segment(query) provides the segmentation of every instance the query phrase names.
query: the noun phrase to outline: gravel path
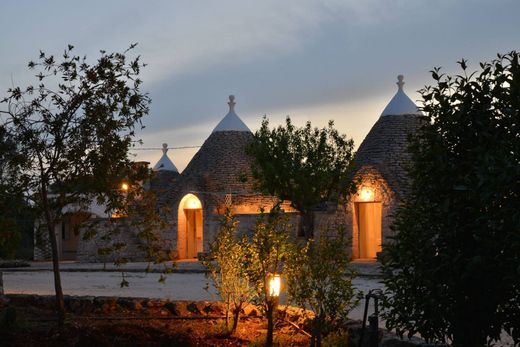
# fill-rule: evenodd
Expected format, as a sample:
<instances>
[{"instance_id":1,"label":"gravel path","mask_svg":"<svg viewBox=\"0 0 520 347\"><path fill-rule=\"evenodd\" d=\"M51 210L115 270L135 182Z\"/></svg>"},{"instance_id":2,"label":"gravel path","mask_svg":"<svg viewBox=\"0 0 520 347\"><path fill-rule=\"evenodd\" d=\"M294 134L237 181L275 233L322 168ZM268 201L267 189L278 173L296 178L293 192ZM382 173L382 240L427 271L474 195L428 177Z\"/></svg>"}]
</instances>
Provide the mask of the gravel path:
<instances>
[{"instance_id":1,"label":"gravel path","mask_svg":"<svg viewBox=\"0 0 520 347\"><path fill-rule=\"evenodd\" d=\"M120 284L122 279L121 273L113 272L61 272L64 295L91 296L113 296L161 298L173 300L218 300L212 285L206 290L207 281L203 273L176 273L169 275L164 284L158 282L160 274L156 273L131 273L125 274L126 280L130 283L129 287L121 288ZM48 271L27 272L21 271L3 273L5 293L54 295L53 278L52 272ZM381 284L375 278L356 278L354 282L355 287L365 293L374 288L381 288ZM351 314L352 319L362 319L364 306L360 305ZM284 297L280 300L283 304Z\"/></svg>"}]
</instances>

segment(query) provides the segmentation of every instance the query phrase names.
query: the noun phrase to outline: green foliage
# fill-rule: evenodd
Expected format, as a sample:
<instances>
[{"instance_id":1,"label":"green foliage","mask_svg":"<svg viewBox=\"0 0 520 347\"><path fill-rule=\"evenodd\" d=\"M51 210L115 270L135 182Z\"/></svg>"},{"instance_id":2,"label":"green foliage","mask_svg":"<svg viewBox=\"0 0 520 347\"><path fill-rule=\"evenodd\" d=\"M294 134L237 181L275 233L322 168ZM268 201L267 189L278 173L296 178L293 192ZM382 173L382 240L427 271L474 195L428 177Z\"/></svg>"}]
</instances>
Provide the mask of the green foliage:
<instances>
[{"instance_id":1,"label":"green foliage","mask_svg":"<svg viewBox=\"0 0 520 347\"><path fill-rule=\"evenodd\" d=\"M20 188L21 182L17 180L18 172L23 159L16 151L16 145L4 126L0 123L0 258L12 258L16 256L20 256L19 248L22 240L26 241L29 233L32 240L32 222L34 218L32 215L32 210L28 204L22 190ZM24 257L28 254L22 254Z\"/></svg>"},{"instance_id":2,"label":"green foliage","mask_svg":"<svg viewBox=\"0 0 520 347\"><path fill-rule=\"evenodd\" d=\"M228 208L222 218L217 236L210 246L208 254L203 261L203 265L208 269L207 275L211 280L219 295L224 301L226 305L226 333L234 333L237 327L240 313L245 303L248 303L254 297L254 292L249 283L249 278L245 268L246 262L246 248L243 241L239 240L236 234L238 221L236 221ZM232 319L233 325L229 330L229 312L233 314Z\"/></svg>"},{"instance_id":3,"label":"green foliage","mask_svg":"<svg viewBox=\"0 0 520 347\"><path fill-rule=\"evenodd\" d=\"M288 116L285 125L270 129L268 120L264 117L261 128L254 134L254 139L248 149L248 153L254 158L253 175L260 190L265 193L277 197L282 200L289 200L304 216L304 233L307 238L312 237L314 227L312 209L321 203L332 201L337 202L340 197L348 194L355 189L352 178L353 141L336 130L332 121L324 129L312 128L310 121L303 128L296 128Z\"/></svg>"},{"instance_id":4,"label":"green foliage","mask_svg":"<svg viewBox=\"0 0 520 347\"><path fill-rule=\"evenodd\" d=\"M2 312L1 316L0 317L0 327L3 329L15 329L17 326L17 311L15 307L13 306L7 306Z\"/></svg>"},{"instance_id":5,"label":"green foliage","mask_svg":"<svg viewBox=\"0 0 520 347\"><path fill-rule=\"evenodd\" d=\"M516 343L520 343L520 79L519 53L511 52L490 62L480 64L480 71L469 74L466 60L459 61L463 73L454 77L441 74L440 69L431 71L436 84L421 90L424 111L428 121L411 141L410 149L413 160L410 175L412 182L411 191L404 204L397 212L394 226L395 236L385 250L384 277L388 297L385 314L388 328L396 329L398 333L411 335L417 333L430 340L449 341L455 346L484 346L488 340L498 340L502 329L510 334Z\"/></svg>"},{"instance_id":6,"label":"green foliage","mask_svg":"<svg viewBox=\"0 0 520 347\"><path fill-rule=\"evenodd\" d=\"M52 55L41 52L37 61L28 63L29 70L34 70L37 81L36 85L10 88L1 102L6 108L0 111L1 118L0 125L7 133L9 138L16 146L17 158L9 160L10 165L19 169L15 180L20 188L31 201L47 230L51 244L59 318L63 322L64 308L59 271L57 242L53 227L62 219L66 206L87 206L94 200L113 208L120 205L125 196L117 189L124 177L133 183L139 181L141 171L133 169L127 152L134 143L135 128L141 124L141 119L148 113L150 100L141 90L140 71L143 65L138 57L132 60L127 59L128 50L123 53L108 53L101 51L100 56L94 64L90 64L86 58L73 54L73 46L69 45L63 54L60 62Z\"/></svg>"},{"instance_id":7,"label":"green foliage","mask_svg":"<svg viewBox=\"0 0 520 347\"><path fill-rule=\"evenodd\" d=\"M289 301L300 307L312 310L315 315L313 323L313 344L320 346L322 331L331 331L338 328L346 320L349 313L358 303L360 294L356 293L352 285L352 280L356 274L350 266L349 243L344 228L340 227L336 229L327 229L320 233L320 237L315 240L310 240L304 245L295 245L285 264L285 273L287 278Z\"/></svg>"},{"instance_id":8,"label":"green foliage","mask_svg":"<svg viewBox=\"0 0 520 347\"><path fill-rule=\"evenodd\" d=\"M283 262L286 258L288 254L290 245L288 241L291 226L286 215L280 211L279 207L276 207L268 213L261 212L256 222L254 232L251 238L244 242L247 256L246 263L247 271L249 280L255 291L254 302L267 311L269 307L273 305L272 297L269 295L268 280L272 274L281 274L283 270Z\"/></svg>"},{"instance_id":9,"label":"green foliage","mask_svg":"<svg viewBox=\"0 0 520 347\"><path fill-rule=\"evenodd\" d=\"M327 334L324 338L322 342L322 346L325 347L348 347L349 345L349 335L348 330L338 329L339 330L332 331Z\"/></svg>"}]
</instances>

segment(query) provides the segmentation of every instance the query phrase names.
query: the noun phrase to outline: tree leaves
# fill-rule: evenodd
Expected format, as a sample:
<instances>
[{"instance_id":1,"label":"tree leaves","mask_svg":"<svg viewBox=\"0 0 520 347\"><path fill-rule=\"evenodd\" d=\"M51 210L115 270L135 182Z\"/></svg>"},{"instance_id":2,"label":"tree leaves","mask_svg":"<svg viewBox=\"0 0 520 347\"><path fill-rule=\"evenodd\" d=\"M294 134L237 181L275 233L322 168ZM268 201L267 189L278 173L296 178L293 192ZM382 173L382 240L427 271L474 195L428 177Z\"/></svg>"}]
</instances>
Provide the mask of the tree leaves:
<instances>
[{"instance_id":1,"label":"tree leaves","mask_svg":"<svg viewBox=\"0 0 520 347\"><path fill-rule=\"evenodd\" d=\"M252 169L257 188L267 194L275 196L282 200L290 200L293 206L305 214L322 202L333 201L337 202L339 198L347 195L355 189L352 182L353 156L353 141L337 131L334 127L334 123L330 121L327 127L321 129L313 128L310 122L306 123L304 127L298 128L292 124L291 119L287 116L285 126L270 129L268 120L264 117L261 128L255 134L254 139L247 151L255 160ZM312 229L306 234L310 237L312 233Z\"/></svg>"},{"instance_id":2,"label":"tree leaves","mask_svg":"<svg viewBox=\"0 0 520 347\"><path fill-rule=\"evenodd\" d=\"M520 305L511 305L520 301L520 280L515 271L520 263L520 220L517 212L520 208L520 102L520 90L517 82L520 76L517 52L510 52L491 62L479 64L482 70L468 73L467 60L458 61L464 73L453 77L440 74L440 69L433 69L432 76L437 84L422 89L423 105L428 121L409 144L414 164L409 173L412 180L412 189L404 204L398 209L393 227L395 234L391 243L385 248L384 281L387 288L386 316L388 328L392 328L401 334L419 334L430 340L452 341L454 345L484 345L487 339L499 340L501 329L520 325Z\"/></svg>"}]
</instances>

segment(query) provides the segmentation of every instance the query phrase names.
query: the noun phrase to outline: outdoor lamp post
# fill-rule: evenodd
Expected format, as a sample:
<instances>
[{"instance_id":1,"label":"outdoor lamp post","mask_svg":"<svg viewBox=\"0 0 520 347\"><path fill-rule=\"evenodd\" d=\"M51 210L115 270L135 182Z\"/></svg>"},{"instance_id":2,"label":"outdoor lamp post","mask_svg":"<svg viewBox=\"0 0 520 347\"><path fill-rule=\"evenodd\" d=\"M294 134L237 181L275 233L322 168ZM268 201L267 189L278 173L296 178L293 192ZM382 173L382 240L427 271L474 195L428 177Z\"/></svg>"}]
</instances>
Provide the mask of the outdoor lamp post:
<instances>
[{"instance_id":1,"label":"outdoor lamp post","mask_svg":"<svg viewBox=\"0 0 520 347\"><path fill-rule=\"evenodd\" d=\"M268 284L269 286L269 296L273 298L278 298L280 294L281 284L281 278L279 274L274 274L270 276Z\"/></svg>"},{"instance_id":2,"label":"outdoor lamp post","mask_svg":"<svg viewBox=\"0 0 520 347\"><path fill-rule=\"evenodd\" d=\"M269 274L267 278L267 292L268 296L267 305L267 315L268 325L266 342L266 346L273 346L273 336L274 324L273 319L276 309L278 305L278 299L280 294L281 288L281 278L279 274L273 273L275 274Z\"/></svg>"}]
</instances>

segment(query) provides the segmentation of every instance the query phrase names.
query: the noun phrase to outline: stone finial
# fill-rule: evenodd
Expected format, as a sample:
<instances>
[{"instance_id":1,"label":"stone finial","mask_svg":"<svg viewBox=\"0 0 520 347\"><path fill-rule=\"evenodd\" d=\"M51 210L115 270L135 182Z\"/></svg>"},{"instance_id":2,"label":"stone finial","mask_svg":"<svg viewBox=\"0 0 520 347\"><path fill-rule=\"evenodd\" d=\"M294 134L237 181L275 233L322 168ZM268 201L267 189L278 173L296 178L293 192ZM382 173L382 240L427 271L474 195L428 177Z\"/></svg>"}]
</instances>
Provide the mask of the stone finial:
<instances>
[{"instance_id":1,"label":"stone finial","mask_svg":"<svg viewBox=\"0 0 520 347\"><path fill-rule=\"evenodd\" d=\"M234 107L236 104L234 100L235 100L235 96L233 95L229 95L229 100L228 104L229 106L229 110L230 112L234 112Z\"/></svg>"},{"instance_id":2,"label":"stone finial","mask_svg":"<svg viewBox=\"0 0 520 347\"><path fill-rule=\"evenodd\" d=\"M403 90L403 87L405 83L403 80L404 80L404 76L401 74L397 76L398 82L395 83L398 85L398 90Z\"/></svg>"},{"instance_id":3,"label":"stone finial","mask_svg":"<svg viewBox=\"0 0 520 347\"><path fill-rule=\"evenodd\" d=\"M163 143L162 146L162 150L163 154L166 154L168 150L168 145L167 143Z\"/></svg>"}]
</instances>

